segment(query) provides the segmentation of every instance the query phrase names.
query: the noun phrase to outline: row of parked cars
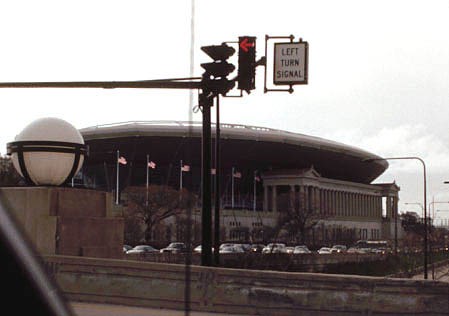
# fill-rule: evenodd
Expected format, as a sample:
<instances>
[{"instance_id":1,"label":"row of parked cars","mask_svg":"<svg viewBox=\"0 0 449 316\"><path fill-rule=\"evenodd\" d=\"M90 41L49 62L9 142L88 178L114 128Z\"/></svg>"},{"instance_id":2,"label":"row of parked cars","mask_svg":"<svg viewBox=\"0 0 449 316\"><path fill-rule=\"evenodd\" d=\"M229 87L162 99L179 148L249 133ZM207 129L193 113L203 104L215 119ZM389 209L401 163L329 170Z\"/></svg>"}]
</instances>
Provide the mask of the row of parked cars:
<instances>
[{"instance_id":1,"label":"row of parked cars","mask_svg":"<svg viewBox=\"0 0 449 316\"><path fill-rule=\"evenodd\" d=\"M305 245L287 246L283 243L256 244L234 243L225 243L220 245L219 253L243 253L247 252L268 254L273 253L302 254L310 254L313 252ZM161 249L157 249L149 245L140 245L133 247L126 245L123 248L124 253L129 254L154 253L185 253L187 249L186 245L181 242L173 242L166 247ZM386 249L369 249L352 247L348 249L345 245L335 245L332 247L321 247L316 253L321 254L350 253L364 254L369 253L384 254ZM192 250L196 253L201 253L201 245L199 245Z\"/></svg>"},{"instance_id":2,"label":"row of parked cars","mask_svg":"<svg viewBox=\"0 0 449 316\"><path fill-rule=\"evenodd\" d=\"M305 244L292 247L288 247L283 243L270 243L266 245L262 244L229 243L220 244L219 253L243 253L247 252L258 253L278 253L301 254L308 254L312 253ZM172 242L166 248L158 249L150 245L139 245L132 247L128 245L124 245L123 249L124 253L129 254L156 253L185 253L187 249L186 245L181 242ZM196 253L201 253L201 245L199 245L192 250Z\"/></svg>"},{"instance_id":3,"label":"row of parked cars","mask_svg":"<svg viewBox=\"0 0 449 316\"><path fill-rule=\"evenodd\" d=\"M132 247L128 245L124 245L123 248L123 252L127 254L132 254L153 253L162 253L166 252L173 253L182 253L186 252L187 249L185 244L181 242L173 242L175 243L171 243L166 247L159 250L150 245L138 245L134 247Z\"/></svg>"}]
</instances>

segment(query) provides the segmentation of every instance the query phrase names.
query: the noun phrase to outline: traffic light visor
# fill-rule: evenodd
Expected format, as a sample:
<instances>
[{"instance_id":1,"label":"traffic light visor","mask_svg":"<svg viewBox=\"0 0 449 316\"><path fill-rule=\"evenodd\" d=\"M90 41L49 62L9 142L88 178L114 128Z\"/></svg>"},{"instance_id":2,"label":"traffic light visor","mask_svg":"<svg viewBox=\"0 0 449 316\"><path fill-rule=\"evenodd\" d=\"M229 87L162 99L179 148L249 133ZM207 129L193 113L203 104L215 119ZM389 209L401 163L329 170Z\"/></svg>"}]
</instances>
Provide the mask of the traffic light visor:
<instances>
[{"instance_id":1,"label":"traffic light visor","mask_svg":"<svg viewBox=\"0 0 449 316\"><path fill-rule=\"evenodd\" d=\"M214 60L225 60L227 59L235 53L235 49L225 44L221 45L204 46L200 49L204 52Z\"/></svg>"}]
</instances>

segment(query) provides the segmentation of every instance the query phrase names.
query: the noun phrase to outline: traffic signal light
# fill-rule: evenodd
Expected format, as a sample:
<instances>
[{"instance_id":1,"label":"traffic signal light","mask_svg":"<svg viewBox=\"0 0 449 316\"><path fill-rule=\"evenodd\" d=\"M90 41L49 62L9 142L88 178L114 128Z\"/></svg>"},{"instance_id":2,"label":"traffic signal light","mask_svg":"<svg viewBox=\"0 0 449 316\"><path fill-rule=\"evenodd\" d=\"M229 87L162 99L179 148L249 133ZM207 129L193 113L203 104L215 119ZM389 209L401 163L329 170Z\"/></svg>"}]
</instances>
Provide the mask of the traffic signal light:
<instances>
[{"instance_id":1,"label":"traffic signal light","mask_svg":"<svg viewBox=\"0 0 449 316\"><path fill-rule=\"evenodd\" d=\"M239 37L238 67L238 89L244 90L248 93L255 88L256 51L256 37L248 36Z\"/></svg>"},{"instance_id":2,"label":"traffic signal light","mask_svg":"<svg viewBox=\"0 0 449 316\"><path fill-rule=\"evenodd\" d=\"M224 95L234 87L235 82L226 78L233 70L234 72L235 66L227 62L227 59L235 53L235 49L223 43L222 45L214 45L201 47L201 50L214 60L212 61L214 62L201 64L201 67L205 69L205 73L203 74L202 85L206 93L212 93L216 95L220 94Z\"/></svg>"}]
</instances>

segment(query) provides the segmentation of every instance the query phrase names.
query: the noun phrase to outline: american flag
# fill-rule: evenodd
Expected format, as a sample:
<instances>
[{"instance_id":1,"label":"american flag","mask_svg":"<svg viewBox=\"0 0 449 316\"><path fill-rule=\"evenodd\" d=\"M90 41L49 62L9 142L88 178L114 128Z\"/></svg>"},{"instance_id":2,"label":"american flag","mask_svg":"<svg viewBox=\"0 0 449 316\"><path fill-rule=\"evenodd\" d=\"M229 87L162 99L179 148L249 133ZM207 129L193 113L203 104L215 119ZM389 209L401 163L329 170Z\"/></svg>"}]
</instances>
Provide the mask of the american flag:
<instances>
[{"instance_id":1,"label":"american flag","mask_svg":"<svg viewBox=\"0 0 449 316\"><path fill-rule=\"evenodd\" d=\"M241 172L234 172L233 177L236 178L241 178L242 176Z\"/></svg>"},{"instance_id":2,"label":"american flag","mask_svg":"<svg viewBox=\"0 0 449 316\"><path fill-rule=\"evenodd\" d=\"M121 164L126 165L127 163L126 159L122 156L118 158L118 163Z\"/></svg>"},{"instance_id":3,"label":"american flag","mask_svg":"<svg viewBox=\"0 0 449 316\"><path fill-rule=\"evenodd\" d=\"M148 163L148 167L154 169L156 168L156 163L152 161L151 161L149 162Z\"/></svg>"},{"instance_id":4,"label":"american flag","mask_svg":"<svg viewBox=\"0 0 449 316\"><path fill-rule=\"evenodd\" d=\"M184 165L181 167L181 171L185 172L189 172L190 170L190 166L188 165Z\"/></svg>"}]
</instances>

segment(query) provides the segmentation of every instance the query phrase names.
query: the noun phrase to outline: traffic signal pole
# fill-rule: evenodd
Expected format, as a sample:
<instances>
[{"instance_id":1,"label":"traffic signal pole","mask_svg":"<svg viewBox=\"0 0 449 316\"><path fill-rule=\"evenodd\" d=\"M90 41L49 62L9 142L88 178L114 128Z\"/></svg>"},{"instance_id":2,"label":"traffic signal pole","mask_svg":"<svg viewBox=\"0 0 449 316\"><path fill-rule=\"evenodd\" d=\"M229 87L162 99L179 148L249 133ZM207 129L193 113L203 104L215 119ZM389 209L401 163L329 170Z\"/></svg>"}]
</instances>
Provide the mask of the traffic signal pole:
<instances>
[{"instance_id":1,"label":"traffic signal pole","mask_svg":"<svg viewBox=\"0 0 449 316\"><path fill-rule=\"evenodd\" d=\"M220 100L219 96L217 94L216 101L216 126L215 149L215 201L214 224L214 262L217 267L220 263L219 249L220 243L220 114L220 110L219 106Z\"/></svg>"},{"instance_id":2,"label":"traffic signal pole","mask_svg":"<svg viewBox=\"0 0 449 316\"><path fill-rule=\"evenodd\" d=\"M201 256L201 264L204 266L212 266L212 218L211 189L211 107L213 104L213 96L205 95L203 91L199 98L199 105L202 110L202 233Z\"/></svg>"}]
</instances>

